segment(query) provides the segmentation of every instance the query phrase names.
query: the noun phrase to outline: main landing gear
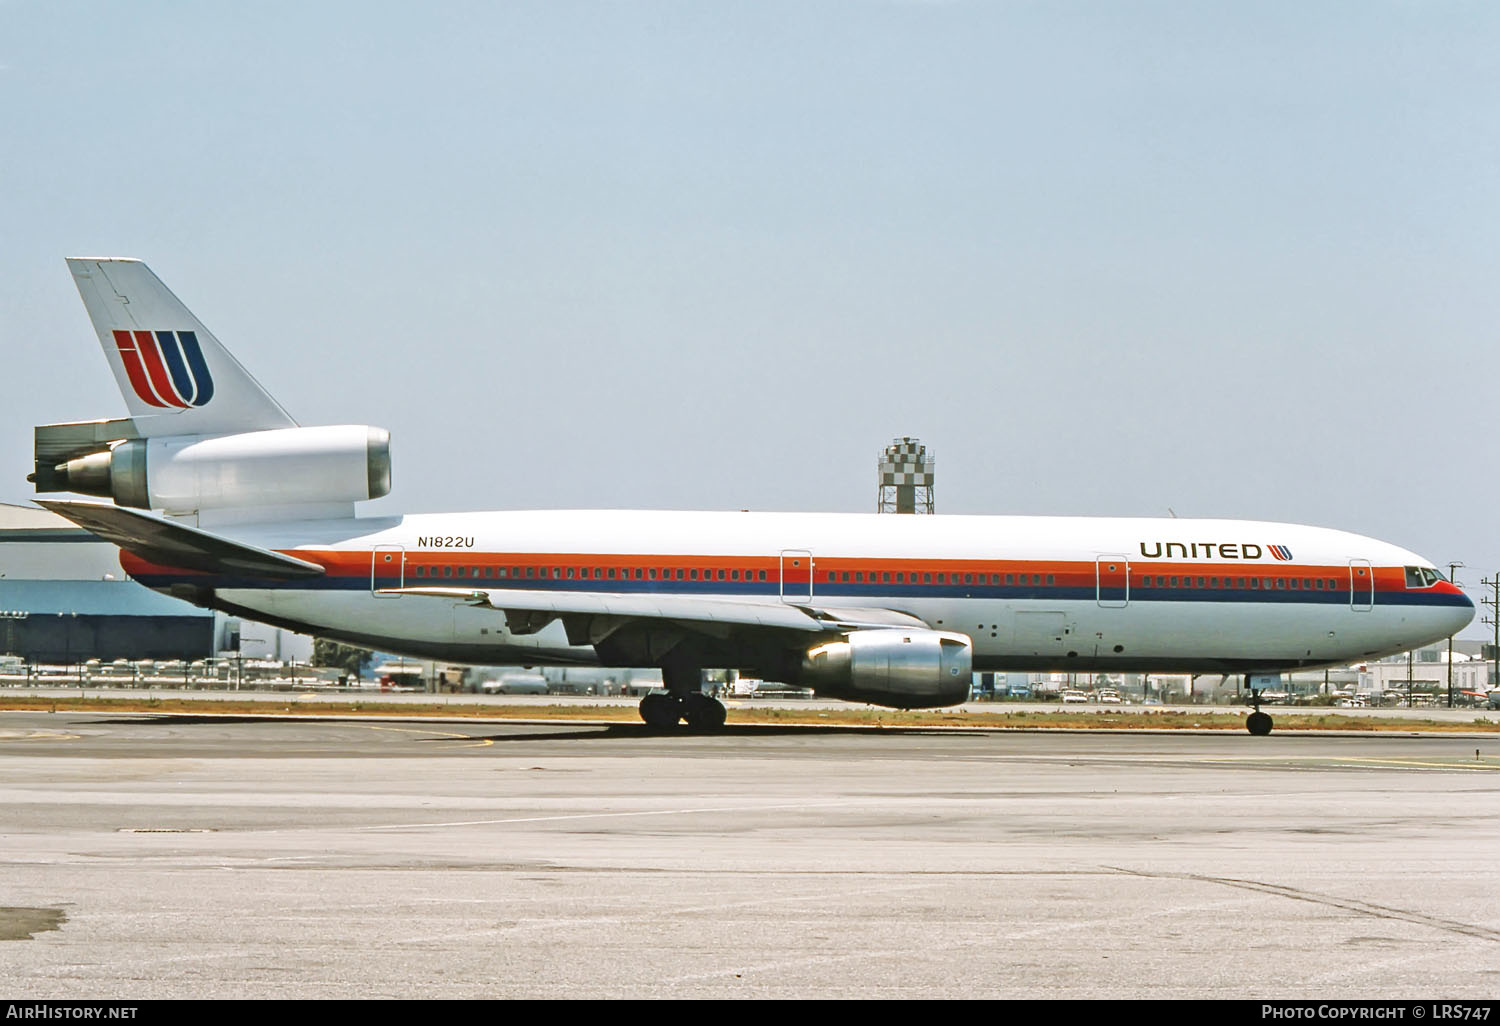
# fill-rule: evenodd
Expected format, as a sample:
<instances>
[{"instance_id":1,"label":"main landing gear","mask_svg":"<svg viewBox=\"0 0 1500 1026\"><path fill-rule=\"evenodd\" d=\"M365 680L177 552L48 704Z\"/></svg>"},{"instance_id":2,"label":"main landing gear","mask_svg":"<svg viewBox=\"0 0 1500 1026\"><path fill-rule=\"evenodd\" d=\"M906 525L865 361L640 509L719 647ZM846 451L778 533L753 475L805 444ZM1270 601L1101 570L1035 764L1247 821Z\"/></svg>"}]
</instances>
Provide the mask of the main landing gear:
<instances>
[{"instance_id":1,"label":"main landing gear","mask_svg":"<svg viewBox=\"0 0 1500 1026\"><path fill-rule=\"evenodd\" d=\"M719 701L702 692L702 667L674 661L663 666L663 681L666 691L652 691L642 698L639 707L641 717L648 726L660 729L673 729L683 720L692 730L716 730L724 725L728 711Z\"/></svg>"},{"instance_id":2,"label":"main landing gear","mask_svg":"<svg viewBox=\"0 0 1500 1026\"><path fill-rule=\"evenodd\" d=\"M679 697L668 692L654 691L644 696L639 707L642 720L649 726L660 729L675 728L681 721L685 721L688 727L695 730L714 730L723 726L727 716L727 711L723 704L701 691Z\"/></svg>"}]
</instances>

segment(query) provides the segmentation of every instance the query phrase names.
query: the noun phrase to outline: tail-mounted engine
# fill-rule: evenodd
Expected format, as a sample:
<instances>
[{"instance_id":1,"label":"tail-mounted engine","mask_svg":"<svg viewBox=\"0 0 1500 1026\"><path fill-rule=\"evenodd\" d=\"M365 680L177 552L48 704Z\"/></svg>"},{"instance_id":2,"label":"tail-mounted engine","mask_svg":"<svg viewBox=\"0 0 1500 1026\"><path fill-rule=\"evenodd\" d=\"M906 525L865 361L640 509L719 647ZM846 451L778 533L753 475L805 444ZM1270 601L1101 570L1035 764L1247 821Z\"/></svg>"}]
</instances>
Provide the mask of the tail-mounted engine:
<instances>
[{"instance_id":1,"label":"tail-mounted engine","mask_svg":"<svg viewBox=\"0 0 1500 1026\"><path fill-rule=\"evenodd\" d=\"M65 491L112 498L117 505L182 514L210 510L355 502L381 497L390 491L389 433L383 429L361 425L286 428L224 435L139 437L131 420L41 426L35 429L36 472L30 477L39 493Z\"/></svg>"}]
</instances>

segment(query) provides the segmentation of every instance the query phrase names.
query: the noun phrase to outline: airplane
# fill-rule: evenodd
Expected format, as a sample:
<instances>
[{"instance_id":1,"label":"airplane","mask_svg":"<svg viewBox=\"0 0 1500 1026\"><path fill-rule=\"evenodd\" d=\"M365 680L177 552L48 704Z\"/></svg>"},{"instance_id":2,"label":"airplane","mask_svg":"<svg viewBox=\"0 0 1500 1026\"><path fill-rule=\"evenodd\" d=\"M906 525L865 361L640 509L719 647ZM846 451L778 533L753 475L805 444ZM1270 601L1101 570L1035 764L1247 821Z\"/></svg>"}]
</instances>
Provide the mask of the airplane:
<instances>
[{"instance_id":1,"label":"airplane","mask_svg":"<svg viewBox=\"0 0 1500 1026\"><path fill-rule=\"evenodd\" d=\"M652 727L713 730L725 724L726 707L702 691L702 670L724 668L843 699L897 708L939 708L967 700L974 670L1243 674L1252 735L1272 730L1258 697L1289 670L1373 659L1450 636L1472 621L1475 605L1426 558L1381 540L1317 526L1221 519L576 510L358 516L354 505L390 492L390 434L368 425L302 426L276 402L141 260L76 258L67 262L130 414L127 418L36 427L34 488L109 498L107 503L52 499L36 501L121 548L121 566L137 582L197 605L355 645L459 663L660 667L665 687L642 698L639 715Z\"/></svg>"}]
</instances>

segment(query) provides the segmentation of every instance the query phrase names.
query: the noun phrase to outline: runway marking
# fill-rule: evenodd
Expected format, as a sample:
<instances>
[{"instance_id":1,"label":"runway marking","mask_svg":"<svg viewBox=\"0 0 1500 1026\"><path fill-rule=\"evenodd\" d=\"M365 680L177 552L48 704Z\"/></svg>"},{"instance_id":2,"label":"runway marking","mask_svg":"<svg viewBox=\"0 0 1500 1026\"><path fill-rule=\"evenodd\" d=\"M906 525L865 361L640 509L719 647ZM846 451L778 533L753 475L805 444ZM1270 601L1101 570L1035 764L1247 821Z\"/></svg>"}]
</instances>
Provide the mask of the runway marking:
<instances>
[{"instance_id":1,"label":"runway marking","mask_svg":"<svg viewBox=\"0 0 1500 1026\"><path fill-rule=\"evenodd\" d=\"M493 936L539 928L551 931L561 927L607 923L639 922L642 918L642 910L635 906L625 906L618 913L587 916L524 916L497 928L412 936L398 939L397 943L414 943ZM825 890L804 894L790 894L747 900L673 907L665 913L671 916L812 901L829 901L829 895ZM927 890L948 885L945 881L924 881L915 883L893 884L887 886L840 890L840 897L887 894L899 891ZM649 917L659 914L660 909L645 914Z\"/></svg>"},{"instance_id":2,"label":"runway marking","mask_svg":"<svg viewBox=\"0 0 1500 1026\"><path fill-rule=\"evenodd\" d=\"M473 742L472 744L455 746L456 747L482 747L494 745L493 739L481 738L475 738L471 735L426 729L395 727L367 724L359 724L367 729L433 735L440 737L457 738Z\"/></svg>"},{"instance_id":3,"label":"runway marking","mask_svg":"<svg viewBox=\"0 0 1500 1026\"><path fill-rule=\"evenodd\" d=\"M1399 766L1403 767L1445 769L1488 770L1492 771L1500 770L1500 761L1473 760L1466 762L1460 759L1450 763L1418 762L1413 760L1391 759L1357 758L1339 759L1335 757L1319 757L1325 760L1339 762L1350 762L1363 764Z\"/></svg>"},{"instance_id":4,"label":"runway marking","mask_svg":"<svg viewBox=\"0 0 1500 1026\"><path fill-rule=\"evenodd\" d=\"M622 812L600 812L546 815L433 823L412 822L397 824L361 827L360 831L427 829L441 827L464 827L468 826L561 821L584 819L688 815L702 813L716 813L799 809L848 804L847 799L831 799L823 801L751 806L741 805L715 807L645 810Z\"/></svg>"},{"instance_id":5,"label":"runway marking","mask_svg":"<svg viewBox=\"0 0 1500 1026\"><path fill-rule=\"evenodd\" d=\"M9 741L69 740L76 740L81 739L82 735L52 731L38 730L28 731L0 731L0 742Z\"/></svg>"},{"instance_id":6,"label":"runway marking","mask_svg":"<svg viewBox=\"0 0 1500 1026\"><path fill-rule=\"evenodd\" d=\"M1401 921L1494 942L1500 942L1500 930L1347 898L1340 898L1302 890L1288 886L1252 880L1181 873L1160 873L1106 866L1105 868L1126 875L1156 879L1182 880L1217 884L1326 906L1376 918Z\"/></svg>"},{"instance_id":7,"label":"runway marking","mask_svg":"<svg viewBox=\"0 0 1500 1026\"><path fill-rule=\"evenodd\" d=\"M1345 765L1359 767L1489 771L1500 771L1500 756L1483 756L1478 759L1465 755L1458 755L1448 762L1427 761L1392 757L1360 757L1356 756L1279 754L1251 755L1209 755L1195 756L1187 753L1150 755L1094 754L1081 753L1074 755L966 755L959 758L1007 762L1085 763L1091 766L1111 763L1134 764L1167 763L1201 765L1226 765L1281 764L1293 769L1300 765L1319 764L1319 768Z\"/></svg>"},{"instance_id":8,"label":"runway marking","mask_svg":"<svg viewBox=\"0 0 1500 1026\"><path fill-rule=\"evenodd\" d=\"M1122 917L1114 916L1095 919L1044 923L1026 930L1006 932L1006 939L1011 941L1051 934L1064 934L1096 929L1116 922ZM784 958L761 963L747 964L680 975L670 981L677 984L721 978L728 974L740 976L752 973L784 971L786 964ZM810 956L800 955L798 965L827 964L857 960L861 962L883 957L900 958L910 955L908 949L899 948L880 951L851 951ZM1201 911L1223 907L1228 903L1221 901L1208 901L1176 906L1132 915L1132 921L1177 915L1185 911ZM975 948L990 949L995 943L994 936L986 932L976 932L973 936L948 942L931 949L948 951L971 950ZM1054 875L1044 871L1034 875L1047 876Z\"/></svg>"}]
</instances>

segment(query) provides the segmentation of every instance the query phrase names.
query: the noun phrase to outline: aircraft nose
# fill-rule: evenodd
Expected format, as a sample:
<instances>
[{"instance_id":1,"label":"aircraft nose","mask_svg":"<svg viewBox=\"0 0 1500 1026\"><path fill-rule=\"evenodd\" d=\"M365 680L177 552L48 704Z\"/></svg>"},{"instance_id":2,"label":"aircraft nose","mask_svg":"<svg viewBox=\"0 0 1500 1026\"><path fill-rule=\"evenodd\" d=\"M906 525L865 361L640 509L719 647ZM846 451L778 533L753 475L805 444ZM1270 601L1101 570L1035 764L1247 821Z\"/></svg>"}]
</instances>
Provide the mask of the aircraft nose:
<instances>
[{"instance_id":1,"label":"aircraft nose","mask_svg":"<svg viewBox=\"0 0 1500 1026\"><path fill-rule=\"evenodd\" d=\"M1453 634L1465 627L1474 619L1476 608L1474 601L1463 591L1454 587L1455 599L1450 608L1450 624L1449 635Z\"/></svg>"}]
</instances>

